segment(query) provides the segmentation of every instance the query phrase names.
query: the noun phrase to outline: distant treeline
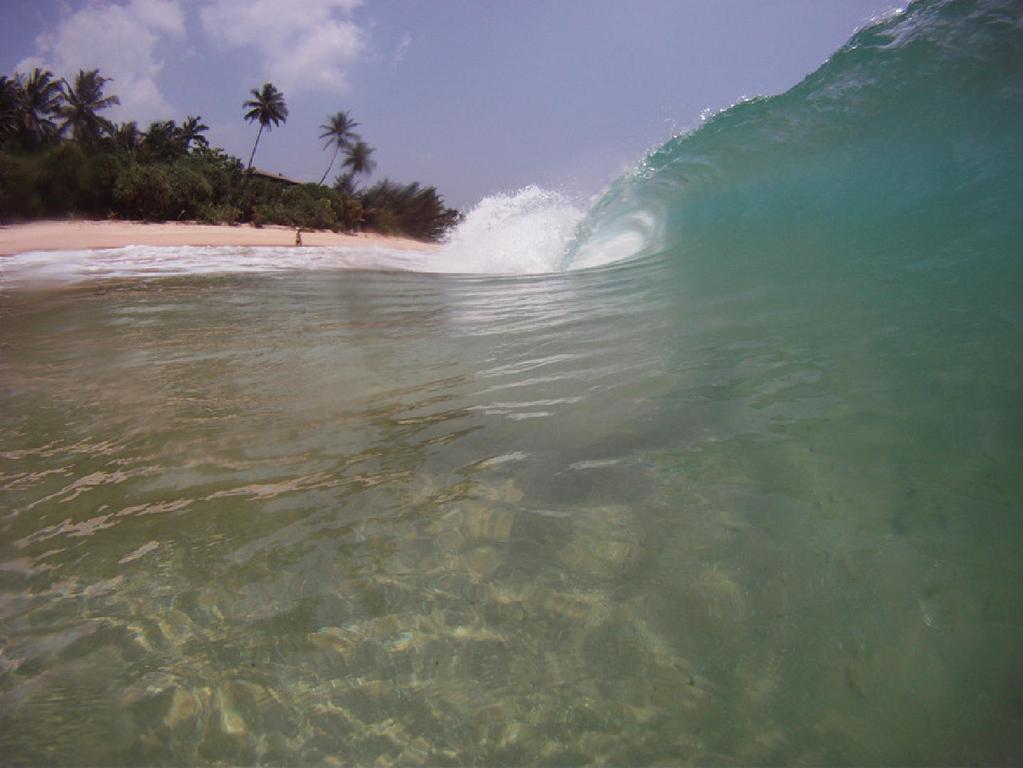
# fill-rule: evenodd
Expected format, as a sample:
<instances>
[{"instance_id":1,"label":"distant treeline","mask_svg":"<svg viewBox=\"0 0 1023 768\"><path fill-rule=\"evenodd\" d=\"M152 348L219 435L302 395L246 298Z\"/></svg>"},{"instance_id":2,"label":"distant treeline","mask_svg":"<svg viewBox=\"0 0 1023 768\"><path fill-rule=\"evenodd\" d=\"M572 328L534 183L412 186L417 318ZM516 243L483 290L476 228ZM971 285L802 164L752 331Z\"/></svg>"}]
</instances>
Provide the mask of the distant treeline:
<instances>
[{"instance_id":1,"label":"distant treeline","mask_svg":"<svg viewBox=\"0 0 1023 768\"><path fill-rule=\"evenodd\" d=\"M72 81L57 80L51 71L37 69L28 75L0 76L0 220L76 216L154 221L187 220L221 224L278 224L309 229L350 231L362 229L434 241L461 218L459 212L446 206L434 187L383 181L360 189L356 179L373 171L372 148L352 131L357 124L343 111L329 117L320 137L333 154L320 183L293 184L252 171L252 163L262 132L286 121L287 111L282 94L269 83L252 91L252 99L243 104L246 119L260 124L247 169L240 160L209 144L201 118L189 116L182 122L158 121L141 130L134 121L116 124L103 117L101 112L120 101L103 93L107 80L95 70L80 71ZM342 152L344 172L329 187L322 184Z\"/></svg>"}]
</instances>

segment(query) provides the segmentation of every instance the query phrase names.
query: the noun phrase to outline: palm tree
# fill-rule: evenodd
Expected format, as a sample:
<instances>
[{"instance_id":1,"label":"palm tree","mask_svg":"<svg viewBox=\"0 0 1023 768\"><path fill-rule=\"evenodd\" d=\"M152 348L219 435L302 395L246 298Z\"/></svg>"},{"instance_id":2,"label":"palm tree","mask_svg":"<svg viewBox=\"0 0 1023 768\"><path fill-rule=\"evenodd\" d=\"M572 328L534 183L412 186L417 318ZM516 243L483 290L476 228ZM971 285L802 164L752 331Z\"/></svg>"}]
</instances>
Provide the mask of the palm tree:
<instances>
[{"instance_id":1,"label":"palm tree","mask_svg":"<svg viewBox=\"0 0 1023 768\"><path fill-rule=\"evenodd\" d=\"M181 126L178 129L177 133L179 140L183 142L186 152L190 149L193 142L198 146L204 148L209 148L209 141L201 134L210 129L206 125L201 123L201 117L188 116Z\"/></svg>"},{"instance_id":2,"label":"palm tree","mask_svg":"<svg viewBox=\"0 0 1023 768\"><path fill-rule=\"evenodd\" d=\"M320 182L322 184L331 170L340 150L350 146L354 140L360 137L352 130L359 125L344 111L339 111L329 118L328 123L320 126L323 131L319 137L325 141L324 149L328 149L333 145L334 151L331 161Z\"/></svg>"},{"instance_id":3,"label":"palm tree","mask_svg":"<svg viewBox=\"0 0 1023 768\"><path fill-rule=\"evenodd\" d=\"M6 76L0 76L0 144L16 134L19 124L20 89L17 80Z\"/></svg>"},{"instance_id":4,"label":"palm tree","mask_svg":"<svg viewBox=\"0 0 1023 768\"><path fill-rule=\"evenodd\" d=\"M178 127L173 120L153 121L140 139L140 144L148 159L155 160L172 160L185 154L186 148Z\"/></svg>"},{"instance_id":5,"label":"palm tree","mask_svg":"<svg viewBox=\"0 0 1023 768\"><path fill-rule=\"evenodd\" d=\"M25 143L30 144L48 141L57 136L57 127L52 117L58 113L63 96L60 81L55 81L52 71L35 68L27 78L18 77L20 102L20 127Z\"/></svg>"},{"instance_id":6,"label":"palm tree","mask_svg":"<svg viewBox=\"0 0 1023 768\"><path fill-rule=\"evenodd\" d=\"M111 79L100 76L97 69L87 70L80 70L75 77L73 85L66 80L62 81L64 87L65 103L58 111L65 120L60 130L62 134L70 129L72 137L81 144L90 144L104 134L110 134L114 129L112 122L96 113L102 110L121 103L117 96L104 97L103 92L104 85Z\"/></svg>"},{"instance_id":7,"label":"palm tree","mask_svg":"<svg viewBox=\"0 0 1023 768\"><path fill-rule=\"evenodd\" d=\"M253 160L263 129L271 130L273 126L286 122L288 111L283 95L277 88L270 83L264 83L261 90L254 89L250 90L253 98L243 103L243 108L250 110L243 115L247 121L258 121L260 126L247 168L247 170L251 170Z\"/></svg>"},{"instance_id":8,"label":"palm tree","mask_svg":"<svg viewBox=\"0 0 1023 768\"><path fill-rule=\"evenodd\" d=\"M350 170L338 176L335 181L334 185L334 189L339 192L348 197L354 197L356 192L356 187L354 179L354 175Z\"/></svg>"},{"instance_id":9,"label":"palm tree","mask_svg":"<svg viewBox=\"0 0 1023 768\"><path fill-rule=\"evenodd\" d=\"M112 143L118 149L131 153L137 149L141 141L141 136L136 121L130 121L115 126L111 134Z\"/></svg>"},{"instance_id":10,"label":"palm tree","mask_svg":"<svg viewBox=\"0 0 1023 768\"><path fill-rule=\"evenodd\" d=\"M377 165L371 158L371 156L375 150L365 142L360 140L354 144L349 146L347 150L346 157L343 167L348 168L353 177L360 174L370 175Z\"/></svg>"}]
</instances>

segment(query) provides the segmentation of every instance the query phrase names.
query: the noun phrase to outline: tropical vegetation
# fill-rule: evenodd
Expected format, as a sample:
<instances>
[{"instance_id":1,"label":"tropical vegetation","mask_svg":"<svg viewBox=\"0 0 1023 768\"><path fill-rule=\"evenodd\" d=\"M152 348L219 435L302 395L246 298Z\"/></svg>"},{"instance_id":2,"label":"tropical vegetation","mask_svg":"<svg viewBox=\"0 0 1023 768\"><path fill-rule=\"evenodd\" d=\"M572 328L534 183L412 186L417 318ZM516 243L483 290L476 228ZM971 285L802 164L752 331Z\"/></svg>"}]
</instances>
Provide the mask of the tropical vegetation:
<instances>
[{"instance_id":1,"label":"tropical vegetation","mask_svg":"<svg viewBox=\"0 0 1023 768\"><path fill-rule=\"evenodd\" d=\"M62 81L62 87L56 110L63 120L60 130L62 134L70 135L73 140L82 145L90 145L98 141L101 136L108 135L113 131L113 123L98 113L107 108L120 103L117 96L103 96L104 86L108 79L100 76L97 69L86 71L79 71L72 84Z\"/></svg>"},{"instance_id":2,"label":"tropical vegetation","mask_svg":"<svg viewBox=\"0 0 1023 768\"><path fill-rule=\"evenodd\" d=\"M120 100L108 91L110 81L95 70L81 70L70 79L59 79L49 70L35 69L27 75L0 76L0 221L56 216L135 219L151 221L190 220L220 224L280 224L308 229L354 230L363 229L430 240L438 239L461 215L446 206L435 188L417 183L401 184L386 179L360 189L357 180L373 175L375 150L354 130L359 124L343 109L327 117L319 136L332 157L319 183L290 183L252 167L262 134L287 123L288 111L284 96L271 82L252 90L242 105L244 119L259 126L247 165L210 143L201 116L188 115L181 123L171 120L154 121L143 129L134 121L115 123L104 114ZM341 172L329 187L324 183L342 155Z\"/></svg>"},{"instance_id":3,"label":"tropical vegetation","mask_svg":"<svg viewBox=\"0 0 1023 768\"><path fill-rule=\"evenodd\" d=\"M354 140L358 139L358 135L352 130L359 125L351 119L345 111L339 111L330 117L327 124L321 125L322 132L319 138L325 141L324 149L334 148L331 160L320 181L322 185L333 166L339 152L349 147Z\"/></svg>"},{"instance_id":4,"label":"tropical vegetation","mask_svg":"<svg viewBox=\"0 0 1023 768\"><path fill-rule=\"evenodd\" d=\"M269 132L273 126L286 122L288 110L282 93L270 83L264 83L261 90L254 89L250 90L253 98L243 103L243 108L249 110L244 114L247 121L258 121L260 127L249 160L247 168L251 169L256 150L264 128Z\"/></svg>"}]
</instances>

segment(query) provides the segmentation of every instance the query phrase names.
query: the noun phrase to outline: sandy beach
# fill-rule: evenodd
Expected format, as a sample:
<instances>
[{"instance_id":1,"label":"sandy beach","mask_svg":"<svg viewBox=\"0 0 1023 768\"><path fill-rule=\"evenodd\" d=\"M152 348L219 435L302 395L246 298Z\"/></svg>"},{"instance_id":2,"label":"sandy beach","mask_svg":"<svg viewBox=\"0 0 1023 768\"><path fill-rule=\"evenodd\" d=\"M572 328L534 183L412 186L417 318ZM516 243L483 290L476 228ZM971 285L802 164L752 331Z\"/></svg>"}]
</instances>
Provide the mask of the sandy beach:
<instances>
[{"instance_id":1,"label":"sandy beach","mask_svg":"<svg viewBox=\"0 0 1023 768\"><path fill-rule=\"evenodd\" d=\"M53 251L110 248L132 245L173 246L294 246L295 230L287 227L270 225L259 228L246 224L235 226L220 226L178 222L150 223L119 221L42 221L0 226L0 257L30 251ZM432 250L435 245L414 240L366 233L348 235L324 231L302 231L303 245L351 247L371 245L399 249Z\"/></svg>"}]
</instances>

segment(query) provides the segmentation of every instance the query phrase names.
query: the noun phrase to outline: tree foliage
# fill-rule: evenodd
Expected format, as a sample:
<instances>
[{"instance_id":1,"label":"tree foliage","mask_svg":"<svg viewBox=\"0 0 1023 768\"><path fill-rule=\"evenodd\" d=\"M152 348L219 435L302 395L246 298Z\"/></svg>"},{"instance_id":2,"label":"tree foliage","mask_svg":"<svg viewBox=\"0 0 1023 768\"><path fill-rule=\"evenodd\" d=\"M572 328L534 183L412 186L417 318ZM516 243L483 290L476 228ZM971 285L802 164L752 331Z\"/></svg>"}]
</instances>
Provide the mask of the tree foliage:
<instances>
[{"instance_id":1,"label":"tree foliage","mask_svg":"<svg viewBox=\"0 0 1023 768\"><path fill-rule=\"evenodd\" d=\"M142 131L135 121L114 124L101 113L119 100L104 91L110 81L95 70L80 70L72 81L59 80L48 70L35 69L28 75L0 76L0 219L68 215L156 220L197 220L210 223L278 224L307 229L356 230L362 228L434 240L458 219L458 213L445 207L435 188L386 180L359 192L354 178L372 173L374 150L353 131L358 124L343 110L329 117L320 136L336 157L345 152L344 171L331 188L319 183L291 185L249 173L262 130L284 123L289 114L282 95L270 82L252 92L244 118L261 124L247 167L238 159L211 145L204 134L209 130L200 116L188 116L180 124L172 120L155 121Z\"/></svg>"},{"instance_id":2,"label":"tree foliage","mask_svg":"<svg viewBox=\"0 0 1023 768\"><path fill-rule=\"evenodd\" d=\"M249 110L243 115L248 122L258 121L260 126L249 160L247 168L251 169L255 153L263 130L271 131L272 127L286 122L288 111L283 95L272 83L266 82L261 89L252 89L251 94L253 98L243 103L243 108Z\"/></svg>"},{"instance_id":3,"label":"tree foliage","mask_svg":"<svg viewBox=\"0 0 1023 768\"><path fill-rule=\"evenodd\" d=\"M58 130L56 119L63 97L63 93L60 81L55 80L52 72L35 68L28 77L16 76L18 103L19 136L23 146L30 147L52 142L57 138Z\"/></svg>"},{"instance_id":4,"label":"tree foliage","mask_svg":"<svg viewBox=\"0 0 1023 768\"><path fill-rule=\"evenodd\" d=\"M370 175L377 165L371 155L376 151L364 141L360 140L347 148L346 157L343 167L347 168L352 177L363 174Z\"/></svg>"},{"instance_id":5,"label":"tree foliage","mask_svg":"<svg viewBox=\"0 0 1023 768\"><path fill-rule=\"evenodd\" d=\"M87 145L97 142L101 136L108 135L113 131L113 124L98 113L121 102L117 96L104 96L104 85L110 80L99 75L98 70L87 70L79 70L72 84L65 80L61 83L63 90L63 103L56 107L56 112L64 120L59 130L62 135L70 135L78 144Z\"/></svg>"},{"instance_id":6,"label":"tree foliage","mask_svg":"<svg viewBox=\"0 0 1023 768\"><path fill-rule=\"evenodd\" d=\"M19 85L16 79L5 76L0 76L0 146L17 134L19 125L20 103Z\"/></svg>"},{"instance_id":7,"label":"tree foliage","mask_svg":"<svg viewBox=\"0 0 1023 768\"><path fill-rule=\"evenodd\" d=\"M333 166L339 152L350 146L352 142L359 138L353 129L359 125L344 111L339 111L330 117L327 123L320 126L322 131L319 138L324 141L324 149L334 148L330 162L320 181L322 185Z\"/></svg>"},{"instance_id":8,"label":"tree foliage","mask_svg":"<svg viewBox=\"0 0 1023 768\"><path fill-rule=\"evenodd\" d=\"M459 220L459 212L444 205L443 200L434 187L422 187L416 182L404 185L385 179L360 193L359 198L364 209L367 225L386 233L402 233L422 240L438 240L447 229Z\"/></svg>"},{"instance_id":9,"label":"tree foliage","mask_svg":"<svg viewBox=\"0 0 1023 768\"><path fill-rule=\"evenodd\" d=\"M201 122L201 117L188 116L178 130L178 134L184 146L186 152L192 148L193 144L198 148L209 148L209 142L203 134L210 129Z\"/></svg>"}]
</instances>

